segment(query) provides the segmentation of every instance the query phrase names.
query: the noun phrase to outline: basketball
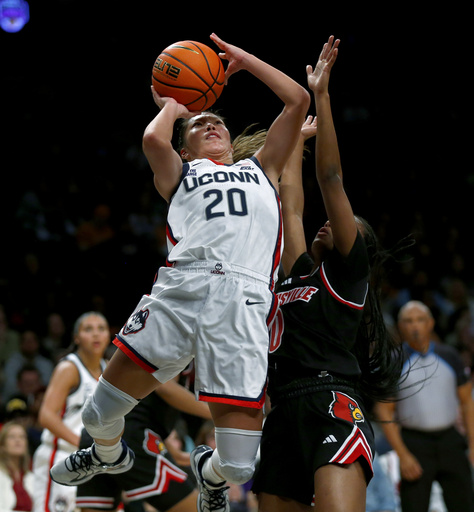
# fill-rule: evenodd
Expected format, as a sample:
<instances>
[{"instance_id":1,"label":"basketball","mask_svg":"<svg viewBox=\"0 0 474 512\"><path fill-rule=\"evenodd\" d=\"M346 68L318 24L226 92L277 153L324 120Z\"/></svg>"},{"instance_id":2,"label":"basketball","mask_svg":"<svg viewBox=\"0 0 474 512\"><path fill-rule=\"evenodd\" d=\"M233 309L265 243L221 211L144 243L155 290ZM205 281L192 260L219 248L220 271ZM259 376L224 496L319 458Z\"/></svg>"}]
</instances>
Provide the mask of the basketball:
<instances>
[{"instance_id":1,"label":"basketball","mask_svg":"<svg viewBox=\"0 0 474 512\"><path fill-rule=\"evenodd\" d=\"M221 95L224 85L225 70L221 60L215 51L201 43L193 41L181 41L173 44L164 49L157 58L153 67L152 78L153 87L160 96L173 98L178 102L184 105L191 111L202 111L210 108Z\"/></svg>"}]
</instances>

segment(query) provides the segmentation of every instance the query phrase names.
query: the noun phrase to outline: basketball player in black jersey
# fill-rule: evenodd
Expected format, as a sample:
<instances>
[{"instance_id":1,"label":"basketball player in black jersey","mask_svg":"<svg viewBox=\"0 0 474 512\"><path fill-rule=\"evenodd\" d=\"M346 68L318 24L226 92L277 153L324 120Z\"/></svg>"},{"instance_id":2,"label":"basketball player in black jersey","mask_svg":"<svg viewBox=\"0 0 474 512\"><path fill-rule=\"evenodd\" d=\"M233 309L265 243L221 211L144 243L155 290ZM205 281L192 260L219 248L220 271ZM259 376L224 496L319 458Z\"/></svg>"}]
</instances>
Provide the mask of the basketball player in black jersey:
<instances>
[{"instance_id":1,"label":"basketball player in black jersey","mask_svg":"<svg viewBox=\"0 0 474 512\"><path fill-rule=\"evenodd\" d=\"M285 243L283 265L286 276L278 290L279 314L273 324L269 368L269 391L272 407L265 423L261 447L261 459L253 489L259 495L259 510L263 512L298 511L365 511L366 487L373 473L374 438L366 407L366 399L388 396L400 375L402 357L399 348L386 331L378 299L378 269L388 254L380 249L373 231L366 221L355 216L343 186L340 158L328 91L329 75L337 56L339 41L331 37L324 46L315 69L307 67L308 84L315 97L317 121L309 117L303 127L300 143L282 176L280 187L284 221ZM311 248L312 257L308 254L303 226L302 152L305 138L316 133L316 175L329 219L316 235Z\"/></svg>"}]
</instances>

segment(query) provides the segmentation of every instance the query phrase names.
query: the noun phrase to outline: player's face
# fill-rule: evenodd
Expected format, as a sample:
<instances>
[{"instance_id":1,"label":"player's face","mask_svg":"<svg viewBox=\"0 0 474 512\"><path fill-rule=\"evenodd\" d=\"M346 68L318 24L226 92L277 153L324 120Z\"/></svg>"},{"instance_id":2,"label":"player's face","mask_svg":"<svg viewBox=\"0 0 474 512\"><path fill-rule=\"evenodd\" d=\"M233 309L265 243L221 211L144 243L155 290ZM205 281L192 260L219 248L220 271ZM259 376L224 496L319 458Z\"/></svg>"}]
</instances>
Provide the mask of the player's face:
<instances>
[{"instance_id":1,"label":"player's face","mask_svg":"<svg viewBox=\"0 0 474 512\"><path fill-rule=\"evenodd\" d=\"M186 142L185 149L183 150L185 160L191 160L197 158L206 158L204 157L216 158L221 154L231 150L230 134L225 124L222 119L215 115L210 113L203 113L194 117L189 120L185 138Z\"/></svg>"},{"instance_id":2,"label":"player's face","mask_svg":"<svg viewBox=\"0 0 474 512\"><path fill-rule=\"evenodd\" d=\"M84 319L81 324L76 338L76 342L82 350L86 351L89 353L93 353L102 355L105 351L110 342L110 332L109 327L106 321L100 317L95 315L90 315Z\"/></svg>"},{"instance_id":3,"label":"player's face","mask_svg":"<svg viewBox=\"0 0 474 512\"><path fill-rule=\"evenodd\" d=\"M320 229L317 234L312 243L311 251L312 249L313 258L317 261L321 261L324 259L324 255L329 251L333 249L334 245L333 237L331 227L328 220Z\"/></svg>"},{"instance_id":4,"label":"player's face","mask_svg":"<svg viewBox=\"0 0 474 512\"><path fill-rule=\"evenodd\" d=\"M326 253L334 248L334 242L333 235L331 227L329 220L321 227L312 243L312 247L311 247L313 258L317 261L323 261ZM354 216L358 230L364 237L365 231L364 227L362 223L358 218Z\"/></svg>"}]
</instances>

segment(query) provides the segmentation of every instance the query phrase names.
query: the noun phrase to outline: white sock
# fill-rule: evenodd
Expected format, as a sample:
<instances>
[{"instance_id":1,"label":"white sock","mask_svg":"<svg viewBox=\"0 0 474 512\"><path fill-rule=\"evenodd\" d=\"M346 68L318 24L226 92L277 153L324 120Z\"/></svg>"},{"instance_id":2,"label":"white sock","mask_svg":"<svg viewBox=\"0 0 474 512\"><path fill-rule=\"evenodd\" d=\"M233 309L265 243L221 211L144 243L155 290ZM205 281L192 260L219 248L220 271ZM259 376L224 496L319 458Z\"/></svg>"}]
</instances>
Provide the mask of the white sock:
<instances>
[{"instance_id":1,"label":"white sock","mask_svg":"<svg viewBox=\"0 0 474 512\"><path fill-rule=\"evenodd\" d=\"M203 465L203 477L211 483L216 484L226 481L239 484L247 482L252 476L255 470L255 462L260 443L262 431L215 427L216 448L211 456Z\"/></svg>"},{"instance_id":2,"label":"white sock","mask_svg":"<svg viewBox=\"0 0 474 512\"><path fill-rule=\"evenodd\" d=\"M106 445L101 445L95 442L94 443L94 449L95 453L101 462L108 463L115 463L119 459L122 454L123 450L122 444L120 439L116 444L110 446Z\"/></svg>"},{"instance_id":3,"label":"white sock","mask_svg":"<svg viewBox=\"0 0 474 512\"><path fill-rule=\"evenodd\" d=\"M202 469L202 475L206 481L212 484L217 484L221 483L226 480L220 475L216 472L215 467L212 460L216 461L217 467L219 463L219 456L216 449L211 456L204 463Z\"/></svg>"}]
</instances>

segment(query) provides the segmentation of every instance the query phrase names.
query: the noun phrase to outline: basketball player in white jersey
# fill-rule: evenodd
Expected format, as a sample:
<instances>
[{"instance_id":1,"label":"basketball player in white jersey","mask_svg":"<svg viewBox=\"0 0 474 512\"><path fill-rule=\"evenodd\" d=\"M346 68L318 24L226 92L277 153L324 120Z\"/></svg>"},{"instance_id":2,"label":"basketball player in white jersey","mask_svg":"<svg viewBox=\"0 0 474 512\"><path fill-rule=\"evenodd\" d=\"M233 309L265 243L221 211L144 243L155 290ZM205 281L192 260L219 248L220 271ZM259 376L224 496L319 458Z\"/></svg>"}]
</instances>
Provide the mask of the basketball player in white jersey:
<instances>
[{"instance_id":1,"label":"basketball player in white jersey","mask_svg":"<svg viewBox=\"0 0 474 512\"><path fill-rule=\"evenodd\" d=\"M84 425L94 440L93 447L72 454L64 463L53 467L52 478L66 485L77 485L98 473L122 471L133 464L132 455L121 439L126 414L158 385L174 377L194 358L196 367L195 393L198 399L208 402L216 428L216 451L201 445L192 453L192 466L200 486L199 511L229 511L225 481L241 484L252 478L261 434L269 339L268 326L276 307L273 292L281 255L282 227L277 189L279 176L297 141L309 104L309 93L288 76L254 56L223 41L214 34L210 36L223 52L219 55L228 61L226 79L239 70L246 70L266 85L283 103L283 109L269 128L265 143L252 158L234 163L230 136L223 119L210 112L194 113L170 98L161 98L153 91L154 100L161 110L144 131L143 148L153 172L156 189L169 204L167 227L169 249L168 266L160 269L151 293L144 296L114 342L118 347L83 414ZM174 127L177 119L185 119L182 129L183 144L179 155L172 145Z\"/></svg>"},{"instance_id":2,"label":"basketball player in white jersey","mask_svg":"<svg viewBox=\"0 0 474 512\"><path fill-rule=\"evenodd\" d=\"M78 446L82 428L81 412L87 397L92 394L106 365L103 356L110 343L110 333L107 321L100 313L90 312L80 316L74 326L73 333L76 350L65 356L56 366L46 391L39 414L40 422L44 428L40 445L35 452L33 460L33 470L35 478L33 512L71 512L75 509L76 488L62 486L51 480L49 472L53 464L65 459Z\"/></svg>"}]
</instances>

